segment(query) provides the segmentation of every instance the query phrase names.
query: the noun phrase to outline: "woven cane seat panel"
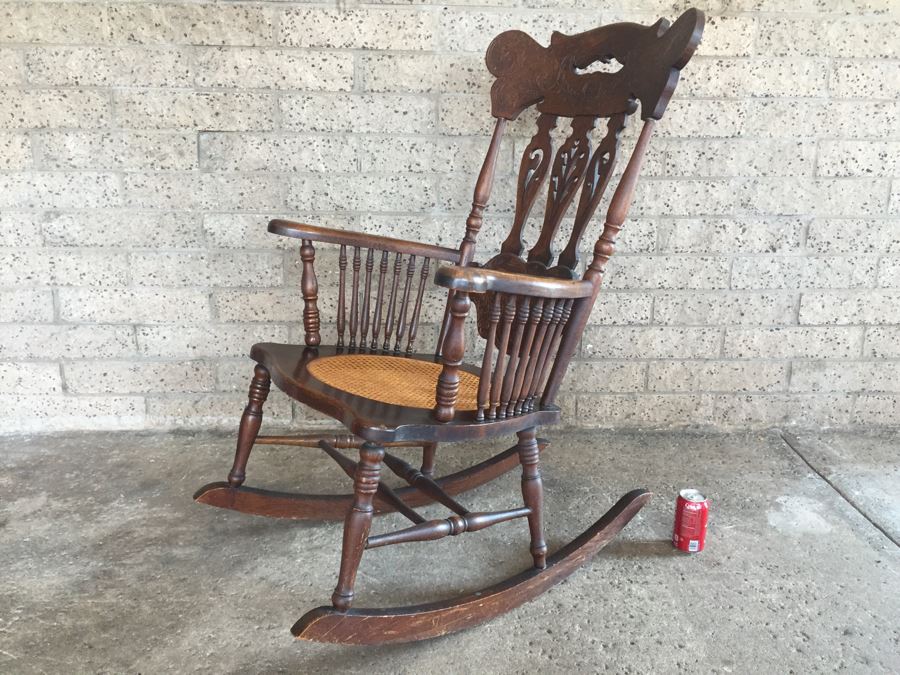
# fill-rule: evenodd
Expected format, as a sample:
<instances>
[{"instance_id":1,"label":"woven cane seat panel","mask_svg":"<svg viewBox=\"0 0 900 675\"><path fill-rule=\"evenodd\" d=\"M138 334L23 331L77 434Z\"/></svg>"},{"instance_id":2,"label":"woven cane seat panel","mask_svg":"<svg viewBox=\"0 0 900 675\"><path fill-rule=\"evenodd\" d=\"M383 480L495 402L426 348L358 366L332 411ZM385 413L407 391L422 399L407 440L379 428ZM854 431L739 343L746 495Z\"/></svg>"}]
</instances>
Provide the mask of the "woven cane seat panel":
<instances>
[{"instance_id":1,"label":"woven cane seat panel","mask_svg":"<svg viewBox=\"0 0 900 675\"><path fill-rule=\"evenodd\" d=\"M319 358L309 364L307 368L309 374L321 382L334 388L360 397L389 404L414 408L429 409L434 408L436 386L442 367L439 363L407 358L382 355L351 354ZM457 410L475 410L479 380L478 375L459 370L460 383Z\"/></svg>"}]
</instances>

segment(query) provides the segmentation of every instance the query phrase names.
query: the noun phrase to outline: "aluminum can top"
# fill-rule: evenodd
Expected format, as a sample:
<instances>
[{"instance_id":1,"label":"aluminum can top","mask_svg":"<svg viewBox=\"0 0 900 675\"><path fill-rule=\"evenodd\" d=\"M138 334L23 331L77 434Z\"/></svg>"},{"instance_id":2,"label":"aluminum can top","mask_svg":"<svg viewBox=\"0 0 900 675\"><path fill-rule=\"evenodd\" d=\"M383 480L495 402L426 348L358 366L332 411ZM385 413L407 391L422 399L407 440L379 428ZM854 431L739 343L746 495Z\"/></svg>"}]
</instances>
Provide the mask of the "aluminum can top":
<instances>
[{"instance_id":1,"label":"aluminum can top","mask_svg":"<svg viewBox=\"0 0 900 675\"><path fill-rule=\"evenodd\" d=\"M685 489L680 491L680 496L685 500L689 502L699 503L707 500L698 490L694 489Z\"/></svg>"}]
</instances>

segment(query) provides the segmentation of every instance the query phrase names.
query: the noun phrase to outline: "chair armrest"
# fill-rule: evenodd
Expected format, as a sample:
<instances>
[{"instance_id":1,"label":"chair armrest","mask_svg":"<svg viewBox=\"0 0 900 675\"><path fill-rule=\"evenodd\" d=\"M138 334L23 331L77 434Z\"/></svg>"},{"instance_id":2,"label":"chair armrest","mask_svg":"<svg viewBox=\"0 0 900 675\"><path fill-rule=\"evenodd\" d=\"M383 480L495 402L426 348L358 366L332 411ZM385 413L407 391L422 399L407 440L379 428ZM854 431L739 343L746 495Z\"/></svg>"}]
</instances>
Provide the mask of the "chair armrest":
<instances>
[{"instance_id":1,"label":"chair armrest","mask_svg":"<svg viewBox=\"0 0 900 675\"><path fill-rule=\"evenodd\" d=\"M277 219L269 222L268 231L275 234L305 240L316 241L365 248L371 248L383 251L420 256L457 263L460 255L459 250L419 242L415 242L350 231L345 231Z\"/></svg>"},{"instance_id":2,"label":"chair armrest","mask_svg":"<svg viewBox=\"0 0 900 675\"><path fill-rule=\"evenodd\" d=\"M579 298L591 296L595 288L589 280L567 280L506 272L473 267L443 266L436 271L435 284L454 290L479 294L491 291L546 298Z\"/></svg>"}]
</instances>

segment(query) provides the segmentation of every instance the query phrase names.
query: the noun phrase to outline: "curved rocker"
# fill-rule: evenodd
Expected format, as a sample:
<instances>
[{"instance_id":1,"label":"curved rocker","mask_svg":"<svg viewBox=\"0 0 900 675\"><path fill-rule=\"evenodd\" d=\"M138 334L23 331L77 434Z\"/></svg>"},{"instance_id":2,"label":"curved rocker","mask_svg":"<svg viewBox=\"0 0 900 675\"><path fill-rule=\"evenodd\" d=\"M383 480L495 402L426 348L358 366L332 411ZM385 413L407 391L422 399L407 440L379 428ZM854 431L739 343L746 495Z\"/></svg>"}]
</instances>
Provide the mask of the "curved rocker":
<instances>
[{"instance_id":1,"label":"curved rocker","mask_svg":"<svg viewBox=\"0 0 900 675\"><path fill-rule=\"evenodd\" d=\"M361 609L342 612L326 605L309 611L291 628L295 638L311 641L360 645L408 642L432 638L448 634L485 622L511 610L536 597L569 575L599 552L636 514L651 498L651 492L639 489L626 494L602 517L582 534L548 558L545 569L532 568L483 590L451 600L406 607L386 609Z\"/></svg>"},{"instance_id":2,"label":"curved rocker","mask_svg":"<svg viewBox=\"0 0 900 675\"><path fill-rule=\"evenodd\" d=\"M242 486L233 488L227 481L217 481L201 487L192 497L196 502L249 514L278 518L304 520L342 520L353 503L354 495L350 493L337 495L292 493ZM461 494L493 480L519 465L518 448L515 446L478 464L434 480L448 495ZM394 490L411 508L422 506L435 501L413 486ZM374 504L376 515L397 511L395 507L376 496ZM548 441L538 438L538 447L541 452L547 447Z\"/></svg>"}]
</instances>

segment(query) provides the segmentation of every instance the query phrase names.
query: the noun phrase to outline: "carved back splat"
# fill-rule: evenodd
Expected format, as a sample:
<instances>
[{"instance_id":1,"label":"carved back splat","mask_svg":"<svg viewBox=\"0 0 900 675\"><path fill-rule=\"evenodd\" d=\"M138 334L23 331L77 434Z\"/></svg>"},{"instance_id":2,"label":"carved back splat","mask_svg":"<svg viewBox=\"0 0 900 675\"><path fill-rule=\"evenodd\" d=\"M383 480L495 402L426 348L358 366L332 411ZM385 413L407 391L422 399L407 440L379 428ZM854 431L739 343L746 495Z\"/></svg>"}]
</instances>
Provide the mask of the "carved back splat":
<instances>
[{"instance_id":1,"label":"carved back splat","mask_svg":"<svg viewBox=\"0 0 900 675\"><path fill-rule=\"evenodd\" d=\"M523 251L522 228L527 220L553 159L553 153L551 133L557 123L557 115L541 114L537 121L538 129L523 153L519 171L516 207L513 225L509 234L501 247L501 252L519 256Z\"/></svg>"},{"instance_id":2,"label":"carved back splat","mask_svg":"<svg viewBox=\"0 0 900 675\"><path fill-rule=\"evenodd\" d=\"M556 154L550 179L544 222L540 235L535 245L529 252L528 262L536 262L547 268L552 259L551 244L560 224L582 183L591 152L589 135L596 122L596 117L580 116L573 119L572 126L572 133Z\"/></svg>"}]
</instances>

